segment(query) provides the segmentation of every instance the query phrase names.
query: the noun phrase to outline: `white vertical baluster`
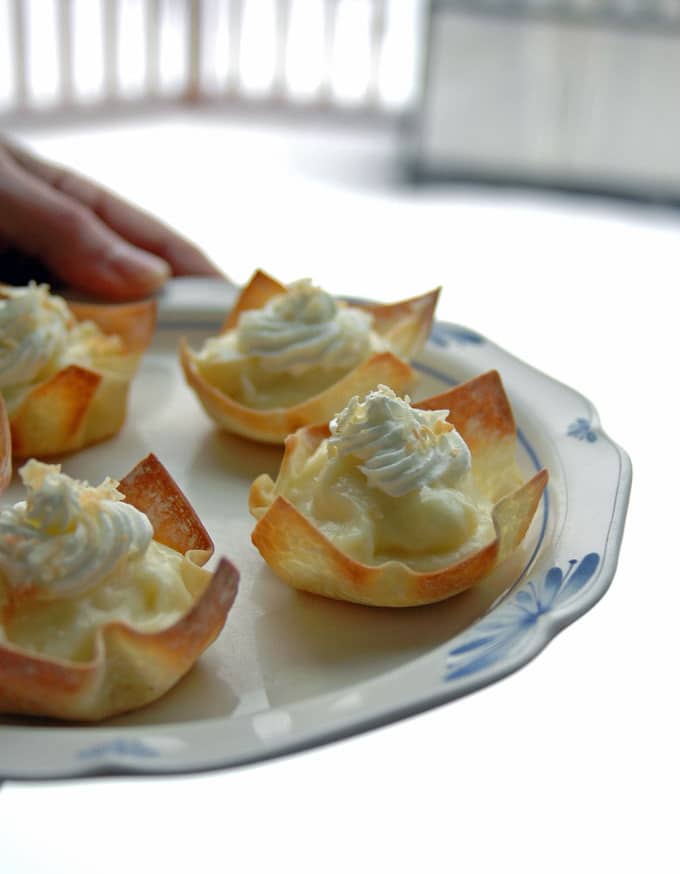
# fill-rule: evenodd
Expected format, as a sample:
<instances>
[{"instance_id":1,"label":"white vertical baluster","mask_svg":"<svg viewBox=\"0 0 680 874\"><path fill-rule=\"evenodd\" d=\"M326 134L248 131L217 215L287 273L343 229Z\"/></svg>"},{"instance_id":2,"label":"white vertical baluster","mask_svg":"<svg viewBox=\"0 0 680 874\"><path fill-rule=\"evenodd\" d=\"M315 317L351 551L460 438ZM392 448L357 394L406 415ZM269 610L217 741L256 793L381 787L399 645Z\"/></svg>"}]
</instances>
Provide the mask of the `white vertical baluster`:
<instances>
[{"instance_id":1,"label":"white vertical baluster","mask_svg":"<svg viewBox=\"0 0 680 874\"><path fill-rule=\"evenodd\" d=\"M276 29L276 51L272 84L272 92L275 97L285 98L287 91L287 56L289 37L291 6L291 0L278 0L276 8L277 12Z\"/></svg>"},{"instance_id":2,"label":"white vertical baluster","mask_svg":"<svg viewBox=\"0 0 680 874\"><path fill-rule=\"evenodd\" d=\"M58 7L58 18L57 22L58 34L59 89L59 97L60 101L67 104L73 101L75 92L73 63L74 55L73 30L73 0L59 0Z\"/></svg>"},{"instance_id":3,"label":"white vertical baluster","mask_svg":"<svg viewBox=\"0 0 680 874\"><path fill-rule=\"evenodd\" d=\"M118 0L105 0L104 6L103 25L104 73L104 89L107 99L117 99L119 92L118 58L119 30L119 7Z\"/></svg>"},{"instance_id":4,"label":"white vertical baluster","mask_svg":"<svg viewBox=\"0 0 680 874\"><path fill-rule=\"evenodd\" d=\"M26 24L22 0L14 0L12 11L12 41L14 48L15 88L15 101L18 109L23 109L29 101L28 69L28 50Z\"/></svg>"},{"instance_id":5,"label":"white vertical baluster","mask_svg":"<svg viewBox=\"0 0 680 874\"><path fill-rule=\"evenodd\" d=\"M240 90L241 45L243 18L243 0L230 0L229 7L228 34L228 62L227 89L230 94L237 94Z\"/></svg>"},{"instance_id":6,"label":"white vertical baluster","mask_svg":"<svg viewBox=\"0 0 680 874\"><path fill-rule=\"evenodd\" d=\"M203 15L202 0L189 0L188 9L187 31L188 43L188 61L187 84L185 95L187 100L195 102L200 99L202 90L201 85L202 49L202 27Z\"/></svg>"},{"instance_id":7,"label":"white vertical baluster","mask_svg":"<svg viewBox=\"0 0 680 874\"><path fill-rule=\"evenodd\" d=\"M319 90L319 100L324 103L331 102L333 94L333 66L335 47L337 12L339 0L324 0L324 32L323 36L324 44L323 69Z\"/></svg>"},{"instance_id":8,"label":"white vertical baluster","mask_svg":"<svg viewBox=\"0 0 680 874\"><path fill-rule=\"evenodd\" d=\"M148 96L157 96L160 90L160 0L146 0L145 7L145 87Z\"/></svg>"},{"instance_id":9,"label":"white vertical baluster","mask_svg":"<svg viewBox=\"0 0 680 874\"><path fill-rule=\"evenodd\" d=\"M373 106L380 104L380 78L382 53L386 30L386 8L385 0L370 0L372 6L371 15L369 77L366 90L366 101Z\"/></svg>"}]
</instances>

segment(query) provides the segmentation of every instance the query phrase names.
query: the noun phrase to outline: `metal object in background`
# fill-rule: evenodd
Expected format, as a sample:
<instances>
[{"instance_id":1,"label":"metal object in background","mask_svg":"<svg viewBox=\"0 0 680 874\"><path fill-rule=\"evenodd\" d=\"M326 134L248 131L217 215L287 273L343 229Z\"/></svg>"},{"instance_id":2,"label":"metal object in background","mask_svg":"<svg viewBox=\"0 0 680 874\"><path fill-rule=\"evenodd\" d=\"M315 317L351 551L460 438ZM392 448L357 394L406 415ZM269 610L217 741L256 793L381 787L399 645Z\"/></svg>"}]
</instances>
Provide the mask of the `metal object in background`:
<instances>
[{"instance_id":1,"label":"metal object in background","mask_svg":"<svg viewBox=\"0 0 680 874\"><path fill-rule=\"evenodd\" d=\"M680 1L668 0L433 0L427 45L424 93L415 134L412 168L415 179L434 181L450 179L549 187L680 203Z\"/></svg>"}]
</instances>

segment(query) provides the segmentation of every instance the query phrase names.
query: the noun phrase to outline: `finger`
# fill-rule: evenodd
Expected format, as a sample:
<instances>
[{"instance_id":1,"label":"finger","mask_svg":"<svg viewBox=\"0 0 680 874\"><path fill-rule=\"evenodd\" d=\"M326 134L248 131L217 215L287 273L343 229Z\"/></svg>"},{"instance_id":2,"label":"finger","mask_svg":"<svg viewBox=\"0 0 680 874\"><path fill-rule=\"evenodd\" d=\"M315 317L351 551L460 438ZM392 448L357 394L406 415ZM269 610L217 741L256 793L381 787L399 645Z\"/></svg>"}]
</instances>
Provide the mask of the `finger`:
<instances>
[{"instance_id":1,"label":"finger","mask_svg":"<svg viewBox=\"0 0 680 874\"><path fill-rule=\"evenodd\" d=\"M122 300L148 295L159 288L171 272L169 265L157 256L137 248L115 232L85 206L32 175L9 157L0 153L0 202L4 203L0 216L0 235L26 254L37 257L69 286L86 293Z\"/></svg>"},{"instance_id":2,"label":"finger","mask_svg":"<svg viewBox=\"0 0 680 874\"><path fill-rule=\"evenodd\" d=\"M66 168L50 164L9 143L6 147L17 163L55 189L78 201L89 209L114 231L134 245L151 252L164 259L170 266L174 275L190 275L219 276L223 275L213 262L194 245L156 218L88 179Z\"/></svg>"}]
</instances>

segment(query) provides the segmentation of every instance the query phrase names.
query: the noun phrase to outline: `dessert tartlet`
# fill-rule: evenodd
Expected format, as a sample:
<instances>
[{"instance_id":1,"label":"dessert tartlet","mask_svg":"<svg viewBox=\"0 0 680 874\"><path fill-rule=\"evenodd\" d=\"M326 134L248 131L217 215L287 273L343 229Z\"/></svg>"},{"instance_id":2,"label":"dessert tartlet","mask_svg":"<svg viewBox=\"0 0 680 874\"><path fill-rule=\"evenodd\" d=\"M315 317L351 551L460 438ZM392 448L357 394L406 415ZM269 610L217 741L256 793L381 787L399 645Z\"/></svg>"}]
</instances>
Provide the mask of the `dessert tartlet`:
<instances>
[{"instance_id":1,"label":"dessert tartlet","mask_svg":"<svg viewBox=\"0 0 680 874\"><path fill-rule=\"evenodd\" d=\"M21 288L0 285L0 389L8 409L14 455L19 458L52 456L74 451L112 436L119 431L125 421L128 391L144 350L151 340L155 324L156 307L153 301L124 304L67 304L62 298L49 293L48 286L32 284Z\"/></svg>"},{"instance_id":2,"label":"dessert tartlet","mask_svg":"<svg viewBox=\"0 0 680 874\"><path fill-rule=\"evenodd\" d=\"M407 361L417 353L429 334L439 290L391 305L344 304L304 279L286 287L263 272L257 271L241 294L218 336L208 339L197 353L183 341L180 346L180 359L187 380L207 412L221 428L265 443L282 443L288 434L303 426L324 423L354 395L364 393L383 381L404 392L415 382L415 373Z\"/></svg>"},{"instance_id":3,"label":"dessert tartlet","mask_svg":"<svg viewBox=\"0 0 680 874\"><path fill-rule=\"evenodd\" d=\"M189 503L153 454L141 462L120 483L107 479L96 488L63 475L59 467L30 459L19 472L27 488L27 499L0 512L0 713L44 716L68 720L95 721L143 706L159 698L185 674L222 629L237 590L238 572L223 558L214 573L202 567L213 552L213 544Z\"/></svg>"},{"instance_id":4,"label":"dessert tartlet","mask_svg":"<svg viewBox=\"0 0 680 874\"><path fill-rule=\"evenodd\" d=\"M440 601L473 586L513 552L525 537L548 479L544 469L524 482L516 458L516 430L512 411L498 374L494 370L432 398L412 405L384 385L352 400L328 425L302 428L288 438L276 483L266 474L257 478L250 489L249 507L257 522L251 539L273 571L290 586L324 596L378 606L413 606Z\"/></svg>"}]
</instances>

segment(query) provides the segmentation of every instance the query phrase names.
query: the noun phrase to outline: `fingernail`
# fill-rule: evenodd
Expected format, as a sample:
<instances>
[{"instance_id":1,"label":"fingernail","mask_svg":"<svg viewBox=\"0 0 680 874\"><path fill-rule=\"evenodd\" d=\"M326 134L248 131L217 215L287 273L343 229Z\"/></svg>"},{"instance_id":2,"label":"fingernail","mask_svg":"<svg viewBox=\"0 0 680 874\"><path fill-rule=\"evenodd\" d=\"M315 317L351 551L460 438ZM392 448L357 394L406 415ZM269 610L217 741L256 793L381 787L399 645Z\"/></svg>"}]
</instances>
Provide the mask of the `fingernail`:
<instances>
[{"instance_id":1,"label":"fingernail","mask_svg":"<svg viewBox=\"0 0 680 874\"><path fill-rule=\"evenodd\" d=\"M171 269L166 261L144 250L127 245L121 245L114 248L108 260L111 268L127 286L131 286L136 290L149 292L155 290L165 282L171 274Z\"/></svg>"}]
</instances>

